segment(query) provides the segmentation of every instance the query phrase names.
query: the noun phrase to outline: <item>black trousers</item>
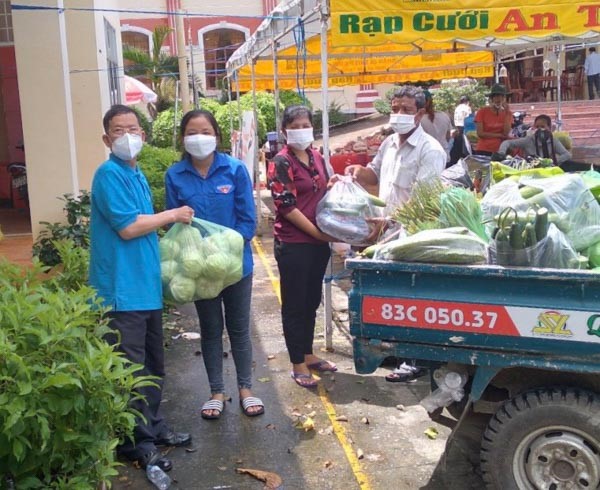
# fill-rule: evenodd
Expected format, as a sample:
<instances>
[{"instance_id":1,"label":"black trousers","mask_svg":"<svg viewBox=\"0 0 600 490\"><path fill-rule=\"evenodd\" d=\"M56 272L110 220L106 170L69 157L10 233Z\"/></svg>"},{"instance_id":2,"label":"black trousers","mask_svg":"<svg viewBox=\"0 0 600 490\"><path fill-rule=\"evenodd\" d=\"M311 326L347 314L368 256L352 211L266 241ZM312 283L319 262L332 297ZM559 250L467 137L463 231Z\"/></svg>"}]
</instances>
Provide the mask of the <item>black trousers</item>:
<instances>
[{"instance_id":1,"label":"black trousers","mask_svg":"<svg viewBox=\"0 0 600 490\"><path fill-rule=\"evenodd\" d=\"M593 100L595 98L594 93L594 89L596 93L596 95L600 97L600 74L597 74L593 75L587 76L588 90L590 100Z\"/></svg>"},{"instance_id":2,"label":"black trousers","mask_svg":"<svg viewBox=\"0 0 600 490\"><path fill-rule=\"evenodd\" d=\"M304 362L304 356L312 353L316 317L316 313L321 301L323 278L330 255L330 248L328 244L288 243L283 243L276 240L274 250L280 277L281 306L283 331L291 363L300 364Z\"/></svg>"},{"instance_id":3,"label":"black trousers","mask_svg":"<svg viewBox=\"0 0 600 490\"><path fill-rule=\"evenodd\" d=\"M143 365L144 369L135 374L140 376L151 375L161 378L154 381L158 386L140 388L138 392L146 397L146 400L135 400L131 402L130 406L140 412L145 419L137 418L134 433L134 442L127 438L118 448L119 454L132 458L138 458L155 448L154 442L164 427L164 421L160 411L164 370L164 356L162 314L162 310L109 312L110 326L121 335L109 335L106 340L113 345L118 343L117 348L129 361Z\"/></svg>"}]
</instances>

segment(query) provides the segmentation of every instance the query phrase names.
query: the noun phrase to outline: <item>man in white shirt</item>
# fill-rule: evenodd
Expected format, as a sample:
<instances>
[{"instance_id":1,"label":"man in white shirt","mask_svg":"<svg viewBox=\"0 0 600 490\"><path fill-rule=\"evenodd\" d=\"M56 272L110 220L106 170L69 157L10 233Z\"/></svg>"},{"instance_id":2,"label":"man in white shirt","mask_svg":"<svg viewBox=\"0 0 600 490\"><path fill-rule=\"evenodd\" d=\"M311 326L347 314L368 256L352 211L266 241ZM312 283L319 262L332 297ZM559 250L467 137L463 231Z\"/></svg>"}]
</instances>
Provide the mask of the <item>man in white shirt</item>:
<instances>
[{"instance_id":1,"label":"man in white shirt","mask_svg":"<svg viewBox=\"0 0 600 490\"><path fill-rule=\"evenodd\" d=\"M596 51L596 47L591 47L589 50L589 54L584 63L584 70L587 77L589 99L592 100L595 98L594 93L594 88L597 94L600 98L600 55Z\"/></svg>"},{"instance_id":2,"label":"man in white shirt","mask_svg":"<svg viewBox=\"0 0 600 490\"><path fill-rule=\"evenodd\" d=\"M384 140L372 162L365 167L358 165L346 166L345 173L351 175L362 185L379 185L379 197L387 203L386 212L389 216L410 198L413 186L418 181L427 180L439 174L444 170L446 162L446 153L437 140L425 132L419 124L425 112L425 94L421 88L406 85L398 88L394 93L391 104L392 110L390 125L395 132Z\"/></svg>"},{"instance_id":3,"label":"man in white shirt","mask_svg":"<svg viewBox=\"0 0 600 490\"><path fill-rule=\"evenodd\" d=\"M417 87L406 85L396 88L391 103L392 113L390 117L390 125L395 132L385 139L372 162L365 167L356 164L345 168L345 173L352 175L360 185L379 185L379 197L387 203L385 213L388 217L394 214L395 210L409 200L415 183L421 181L429 180L441 174L446 164L446 153L438 141L424 131L420 124L425 112L426 99L424 91ZM412 363L402 362L394 371L385 377L386 381L395 382L413 381L422 371ZM375 241L383 229L389 218L383 218L370 237Z\"/></svg>"}]
</instances>

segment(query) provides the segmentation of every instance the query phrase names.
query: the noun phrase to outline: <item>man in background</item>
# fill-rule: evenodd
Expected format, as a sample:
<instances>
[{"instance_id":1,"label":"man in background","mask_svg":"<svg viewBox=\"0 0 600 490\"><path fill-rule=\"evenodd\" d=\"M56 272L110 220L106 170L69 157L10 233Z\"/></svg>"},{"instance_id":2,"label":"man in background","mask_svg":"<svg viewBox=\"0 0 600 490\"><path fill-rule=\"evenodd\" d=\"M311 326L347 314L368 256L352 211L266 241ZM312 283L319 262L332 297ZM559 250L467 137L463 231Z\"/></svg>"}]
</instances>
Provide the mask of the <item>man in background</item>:
<instances>
[{"instance_id":1,"label":"man in background","mask_svg":"<svg viewBox=\"0 0 600 490\"><path fill-rule=\"evenodd\" d=\"M596 95L600 96L600 55L596 51L596 47L591 47L589 50L589 54L586 59L584 65L584 70L587 77L589 99L592 100L595 98L594 91L595 89Z\"/></svg>"}]
</instances>

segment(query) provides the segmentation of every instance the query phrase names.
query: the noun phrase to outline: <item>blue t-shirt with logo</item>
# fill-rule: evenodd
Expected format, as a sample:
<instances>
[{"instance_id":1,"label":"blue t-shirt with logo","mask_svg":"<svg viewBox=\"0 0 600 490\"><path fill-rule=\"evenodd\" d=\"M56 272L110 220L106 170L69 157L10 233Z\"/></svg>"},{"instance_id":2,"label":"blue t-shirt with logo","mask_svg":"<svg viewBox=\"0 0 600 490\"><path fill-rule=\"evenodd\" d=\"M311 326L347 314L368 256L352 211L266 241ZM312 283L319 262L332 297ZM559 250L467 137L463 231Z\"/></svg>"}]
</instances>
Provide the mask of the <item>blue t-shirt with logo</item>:
<instances>
[{"instance_id":1,"label":"blue t-shirt with logo","mask_svg":"<svg viewBox=\"0 0 600 490\"><path fill-rule=\"evenodd\" d=\"M154 213L150 188L145 177L138 167L133 168L126 162L111 154L108 160L96 170L92 183L90 233L90 266L89 279L90 285L96 289L104 304L116 311L131 311L162 309L162 290L158 238L156 232L151 232L145 235L128 240L121 239L119 232L136 221L138 215L142 214L146 215Z\"/></svg>"},{"instance_id":2,"label":"blue t-shirt with logo","mask_svg":"<svg viewBox=\"0 0 600 490\"><path fill-rule=\"evenodd\" d=\"M188 157L176 163L168 169L166 176L166 208L171 209L186 205L194 209L195 217L233 229L240 233L245 241L243 263L243 278L253 271L253 262L250 241L255 236L256 226L256 215L251 180L248 172L243 162L224 153L215 152L213 161L206 176L201 176Z\"/></svg>"}]
</instances>

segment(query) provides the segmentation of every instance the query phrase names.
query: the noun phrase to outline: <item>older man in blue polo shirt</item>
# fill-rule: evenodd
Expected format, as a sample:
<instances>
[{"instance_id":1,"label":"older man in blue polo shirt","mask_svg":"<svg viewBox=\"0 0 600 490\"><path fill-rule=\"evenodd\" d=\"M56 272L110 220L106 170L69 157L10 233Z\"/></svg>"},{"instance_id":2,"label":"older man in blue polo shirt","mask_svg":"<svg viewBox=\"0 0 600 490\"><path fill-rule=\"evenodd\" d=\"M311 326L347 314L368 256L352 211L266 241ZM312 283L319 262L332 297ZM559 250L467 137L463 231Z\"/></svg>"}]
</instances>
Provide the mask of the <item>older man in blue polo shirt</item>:
<instances>
[{"instance_id":1,"label":"older man in blue polo shirt","mask_svg":"<svg viewBox=\"0 0 600 490\"><path fill-rule=\"evenodd\" d=\"M161 378L157 387L146 387L139 390L146 399L133 401L132 406L142 414L145 419L138 419L134 432L134 441L126 440L118 449L119 454L139 463L142 468L155 464L165 471L171 470L172 463L156 448L160 445L178 446L191 443L190 434L174 432L166 425L159 410L164 372L164 356L162 318L162 291L157 229L173 222L190 222L194 213L192 208L185 206L154 214L149 184L135 161L145 139L137 114L128 106L114 105L105 115L103 121L104 129L103 142L111 151L109 159L98 168L93 178L92 189L90 232L91 238L90 283L97 291L105 306L109 307L110 326L120 334L106 340L117 344L129 361L145 366L139 375L152 375Z\"/></svg>"}]
</instances>

